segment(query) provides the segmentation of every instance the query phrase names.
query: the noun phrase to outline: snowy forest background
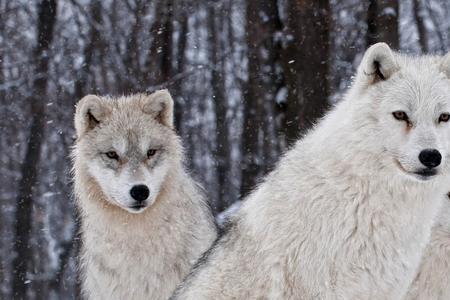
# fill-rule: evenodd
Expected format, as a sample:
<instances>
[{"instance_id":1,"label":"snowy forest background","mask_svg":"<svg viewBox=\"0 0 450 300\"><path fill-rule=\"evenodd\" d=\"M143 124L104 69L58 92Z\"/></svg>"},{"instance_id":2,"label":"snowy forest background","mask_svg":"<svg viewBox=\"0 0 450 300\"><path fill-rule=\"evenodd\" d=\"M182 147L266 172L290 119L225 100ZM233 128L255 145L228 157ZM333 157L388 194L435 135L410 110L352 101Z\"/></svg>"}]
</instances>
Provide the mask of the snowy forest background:
<instances>
[{"instance_id":1,"label":"snowy forest background","mask_svg":"<svg viewBox=\"0 0 450 300\"><path fill-rule=\"evenodd\" d=\"M74 140L73 117L75 102L87 93L118 94L168 88L176 101L176 126L183 139L192 174L205 188L217 215L247 192L274 165L283 150L306 130L346 89L366 47L378 41L387 41L393 48L412 53L444 53L450 49L450 1L444 0L366 0L208 0L105 0L0 0L0 282L0 299L61 299L80 298L75 258L79 250L78 225L71 190L69 151Z\"/></svg>"}]
</instances>

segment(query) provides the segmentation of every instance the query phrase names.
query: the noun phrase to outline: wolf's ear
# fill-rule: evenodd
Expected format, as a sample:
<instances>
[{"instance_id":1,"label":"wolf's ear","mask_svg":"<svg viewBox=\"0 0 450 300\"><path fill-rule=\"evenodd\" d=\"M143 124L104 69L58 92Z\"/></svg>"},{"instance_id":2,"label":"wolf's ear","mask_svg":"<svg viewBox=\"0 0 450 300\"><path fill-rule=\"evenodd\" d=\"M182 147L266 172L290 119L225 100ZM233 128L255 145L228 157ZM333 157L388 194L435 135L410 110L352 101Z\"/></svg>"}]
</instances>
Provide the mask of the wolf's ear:
<instances>
[{"instance_id":1,"label":"wolf's ear","mask_svg":"<svg viewBox=\"0 0 450 300\"><path fill-rule=\"evenodd\" d=\"M442 58L440 66L440 69L444 74L445 72L446 76L450 78L450 52L449 52L443 57Z\"/></svg>"},{"instance_id":2,"label":"wolf's ear","mask_svg":"<svg viewBox=\"0 0 450 300\"><path fill-rule=\"evenodd\" d=\"M153 93L143 98L142 103L142 110L146 113L152 115L157 121L166 126L173 129L173 100L168 90L164 89L165 90L160 90Z\"/></svg>"},{"instance_id":3,"label":"wolf's ear","mask_svg":"<svg viewBox=\"0 0 450 300\"><path fill-rule=\"evenodd\" d=\"M396 72L399 68L395 58L393 52L390 48L386 43L377 43L368 48L364 55L358 71L358 76L365 79L368 85L381 81L387 80L392 74Z\"/></svg>"},{"instance_id":4,"label":"wolf's ear","mask_svg":"<svg viewBox=\"0 0 450 300\"><path fill-rule=\"evenodd\" d=\"M110 109L105 104L98 96L94 95L87 95L80 100L76 105L75 122L75 126L78 137L92 129L98 125L101 121L105 119L110 112Z\"/></svg>"}]
</instances>

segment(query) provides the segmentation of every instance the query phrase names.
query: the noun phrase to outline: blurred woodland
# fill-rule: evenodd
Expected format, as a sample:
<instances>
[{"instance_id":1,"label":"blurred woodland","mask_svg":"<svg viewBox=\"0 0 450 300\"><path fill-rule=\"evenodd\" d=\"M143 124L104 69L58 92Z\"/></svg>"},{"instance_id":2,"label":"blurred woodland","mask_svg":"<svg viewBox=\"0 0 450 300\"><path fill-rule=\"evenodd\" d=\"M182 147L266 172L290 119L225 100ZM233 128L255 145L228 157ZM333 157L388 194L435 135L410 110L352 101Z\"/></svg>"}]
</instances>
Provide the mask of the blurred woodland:
<instances>
[{"instance_id":1,"label":"blurred woodland","mask_svg":"<svg viewBox=\"0 0 450 300\"><path fill-rule=\"evenodd\" d=\"M74 140L73 116L75 102L88 93L117 95L168 88L174 97L177 130L183 139L190 171L205 188L216 214L244 196L274 164L284 150L319 118L329 106L338 101L346 89L366 47L378 41L385 41L392 47L408 53L444 53L450 49L450 0L366 0L209 0L34 0L0 0L0 295L0 299L79 299L79 290L76 259L80 243L77 233L79 225L72 195L69 152Z\"/></svg>"}]
</instances>

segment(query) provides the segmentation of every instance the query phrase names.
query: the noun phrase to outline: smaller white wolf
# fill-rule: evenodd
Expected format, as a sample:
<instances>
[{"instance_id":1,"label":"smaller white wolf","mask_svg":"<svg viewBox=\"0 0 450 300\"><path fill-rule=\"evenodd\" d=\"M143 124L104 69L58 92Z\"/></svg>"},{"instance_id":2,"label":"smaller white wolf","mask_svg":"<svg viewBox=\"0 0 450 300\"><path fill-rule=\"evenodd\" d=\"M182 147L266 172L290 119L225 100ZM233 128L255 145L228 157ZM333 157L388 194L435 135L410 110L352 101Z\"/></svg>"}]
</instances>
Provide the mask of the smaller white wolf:
<instances>
[{"instance_id":1,"label":"smaller white wolf","mask_svg":"<svg viewBox=\"0 0 450 300\"><path fill-rule=\"evenodd\" d=\"M431 238L423 255L421 265L414 281L405 300L450 300L450 198L447 196L431 234Z\"/></svg>"},{"instance_id":2,"label":"smaller white wolf","mask_svg":"<svg viewBox=\"0 0 450 300\"><path fill-rule=\"evenodd\" d=\"M87 95L77 104L75 118L77 140L73 151L75 192L82 219L82 231L83 247L81 261L83 280L83 292L88 299L167 299L189 271L194 263L216 238L216 230L212 215L199 188L186 172L183 165L181 142L173 127L173 101L167 90L161 90L150 95L142 94L116 98Z\"/></svg>"}]
</instances>

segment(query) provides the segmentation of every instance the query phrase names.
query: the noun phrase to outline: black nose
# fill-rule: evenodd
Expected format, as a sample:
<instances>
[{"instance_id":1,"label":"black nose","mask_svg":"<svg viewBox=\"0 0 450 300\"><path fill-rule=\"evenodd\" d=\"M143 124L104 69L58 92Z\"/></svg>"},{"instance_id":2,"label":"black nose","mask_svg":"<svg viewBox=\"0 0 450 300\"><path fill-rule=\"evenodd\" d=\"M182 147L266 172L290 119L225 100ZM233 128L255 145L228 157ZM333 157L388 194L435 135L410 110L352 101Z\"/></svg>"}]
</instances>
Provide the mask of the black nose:
<instances>
[{"instance_id":1,"label":"black nose","mask_svg":"<svg viewBox=\"0 0 450 300\"><path fill-rule=\"evenodd\" d=\"M441 162L442 157L439 151L435 149L425 149L420 152L419 157L420 162L425 166L429 168L433 168L439 166Z\"/></svg>"},{"instance_id":2,"label":"black nose","mask_svg":"<svg viewBox=\"0 0 450 300\"><path fill-rule=\"evenodd\" d=\"M147 199L149 195L150 192L148 187L145 185L136 185L132 187L130 191L130 194L132 198L138 201L143 201Z\"/></svg>"}]
</instances>

